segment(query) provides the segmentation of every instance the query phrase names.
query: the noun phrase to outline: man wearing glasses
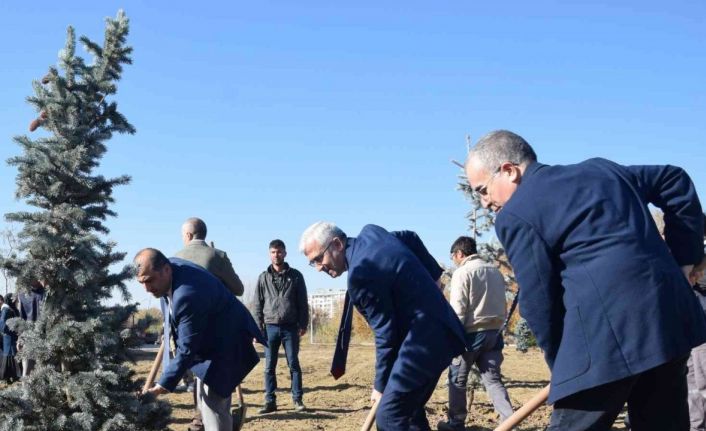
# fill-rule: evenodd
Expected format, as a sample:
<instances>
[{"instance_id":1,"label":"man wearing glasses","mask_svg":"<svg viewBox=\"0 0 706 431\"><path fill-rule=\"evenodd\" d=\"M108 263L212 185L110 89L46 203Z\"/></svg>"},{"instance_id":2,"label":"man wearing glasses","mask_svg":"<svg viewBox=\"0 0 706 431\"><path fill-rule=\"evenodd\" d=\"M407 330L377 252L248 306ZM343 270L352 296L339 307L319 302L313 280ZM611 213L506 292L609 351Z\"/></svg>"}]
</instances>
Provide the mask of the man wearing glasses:
<instances>
[{"instance_id":1,"label":"man wearing glasses","mask_svg":"<svg viewBox=\"0 0 706 431\"><path fill-rule=\"evenodd\" d=\"M624 166L598 158L567 166L538 164L533 148L520 136L502 129L485 135L469 153L465 167L469 183L485 207L496 211L495 230L510 260L520 288L519 307L544 353L551 372L551 388L548 401L555 406L548 430L608 430L626 403L633 430L688 430L686 362L690 349L706 341L706 320L687 279L694 277L693 265L701 261L705 252L702 248L703 216L694 185L684 170L673 166ZM663 241L652 219L648 203L664 211L665 237Z\"/></svg>"},{"instance_id":2,"label":"man wearing glasses","mask_svg":"<svg viewBox=\"0 0 706 431\"><path fill-rule=\"evenodd\" d=\"M356 238L350 238L331 222L317 222L302 234L299 249L316 269L336 278L348 271L348 289L331 372L335 379L345 373L345 358L351 328L352 304L363 315L375 333L376 355L376 369L371 401L378 403L376 422L378 430L431 430L423 407L431 396L442 372L454 357L465 351L464 328L435 283L443 271L416 234L410 231L389 232L378 226L367 224Z\"/></svg>"},{"instance_id":3,"label":"man wearing glasses","mask_svg":"<svg viewBox=\"0 0 706 431\"><path fill-rule=\"evenodd\" d=\"M258 413L263 414L277 411L276 397L275 392L277 388L276 370L279 348L283 344L291 378L291 391L295 411L304 411L302 379L302 375L298 357L300 337L306 333L309 317L307 293L305 282L301 273L287 264L284 260L287 254L284 242L276 238L269 243L270 266L259 276L255 301L255 317L267 339L265 371L265 405Z\"/></svg>"}]
</instances>

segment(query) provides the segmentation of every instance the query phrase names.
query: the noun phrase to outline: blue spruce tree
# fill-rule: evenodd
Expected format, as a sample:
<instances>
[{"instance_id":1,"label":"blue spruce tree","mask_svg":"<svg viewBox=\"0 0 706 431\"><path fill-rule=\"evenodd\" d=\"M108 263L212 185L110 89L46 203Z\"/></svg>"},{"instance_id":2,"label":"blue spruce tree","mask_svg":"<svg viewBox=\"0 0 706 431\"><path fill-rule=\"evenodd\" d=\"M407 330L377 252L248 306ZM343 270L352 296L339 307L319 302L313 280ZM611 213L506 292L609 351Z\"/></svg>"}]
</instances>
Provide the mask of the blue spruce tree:
<instances>
[{"instance_id":1,"label":"blue spruce tree","mask_svg":"<svg viewBox=\"0 0 706 431\"><path fill-rule=\"evenodd\" d=\"M139 384L127 364L126 333L120 328L136 306L107 306L103 303L117 289L127 304L131 299L124 282L133 275L128 265L115 274L110 271L110 266L123 260L126 254L115 251L116 244L104 238L109 232L104 223L107 217L116 215L109 207L114 186L128 184L130 177L105 178L94 173L107 149L106 143L114 133L135 134L135 129L118 110L115 101L111 101L125 64L130 64L132 48L125 44L130 22L121 10L114 19L108 18L102 47L85 37L79 38L85 50L94 57L90 65L74 53L76 42L73 28L69 27L65 47L60 53L58 67L52 67L40 82L34 81L34 95L27 99L39 115L30 125L30 132L41 128L46 136L35 139L20 135L14 139L24 151L7 162L18 169L16 197L36 209L6 214L6 219L22 225L17 252L0 263L13 276L20 291L28 291L32 283L41 282L47 293L39 319L35 324L15 319L9 324L19 333L20 358L32 358L37 365L30 376L0 392L0 431L125 431L165 429L169 414L169 406L152 398L138 399Z\"/></svg>"}]
</instances>

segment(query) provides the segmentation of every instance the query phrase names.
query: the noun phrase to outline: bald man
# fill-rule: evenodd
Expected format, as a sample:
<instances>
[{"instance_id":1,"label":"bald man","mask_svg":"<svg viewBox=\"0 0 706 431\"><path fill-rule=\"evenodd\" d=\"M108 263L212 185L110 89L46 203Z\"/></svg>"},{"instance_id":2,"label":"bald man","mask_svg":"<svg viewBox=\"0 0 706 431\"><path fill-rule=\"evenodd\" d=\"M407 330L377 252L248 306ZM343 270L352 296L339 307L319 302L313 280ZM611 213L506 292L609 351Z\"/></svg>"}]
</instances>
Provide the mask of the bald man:
<instances>
[{"instance_id":1,"label":"bald man","mask_svg":"<svg viewBox=\"0 0 706 431\"><path fill-rule=\"evenodd\" d=\"M223 251L210 246L205 242L207 231L206 223L202 219L195 217L191 217L184 222L181 229L184 248L175 254L176 257L192 262L206 269L218 278L235 296L241 296L245 290L243 284L235 272L227 254Z\"/></svg>"},{"instance_id":2,"label":"bald man","mask_svg":"<svg viewBox=\"0 0 706 431\"><path fill-rule=\"evenodd\" d=\"M202 415L205 431L232 431L231 396L234 389L257 364L259 357L252 343L253 338L262 343L267 344L249 312L225 287L218 279L202 267L178 258L167 259L159 250L148 248L140 251L133 260L137 271L137 279L147 292L160 299L164 322L165 341L173 339L176 345L176 355L171 361L165 354L165 363L159 382L147 391L155 395L171 392L189 368L197 378L196 389L199 409Z\"/></svg>"}]
</instances>

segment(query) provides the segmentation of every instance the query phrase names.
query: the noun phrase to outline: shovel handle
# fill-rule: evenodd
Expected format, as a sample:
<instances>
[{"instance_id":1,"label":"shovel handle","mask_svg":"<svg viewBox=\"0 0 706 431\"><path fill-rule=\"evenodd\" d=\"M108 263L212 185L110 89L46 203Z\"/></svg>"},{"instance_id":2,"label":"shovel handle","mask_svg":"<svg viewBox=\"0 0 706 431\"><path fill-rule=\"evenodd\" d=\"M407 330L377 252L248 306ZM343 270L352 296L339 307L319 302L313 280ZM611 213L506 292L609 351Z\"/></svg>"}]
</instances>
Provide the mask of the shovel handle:
<instances>
[{"instance_id":1,"label":"shovel handle","mask_svg":"<svg viewBox=\"0 0 706 431\"><path fill-rule=\"evenodd\" d=\"M361 428L361 431L370 431L371 428L375 421L375 417L378 407L379 401L375 401L377 402L374 402Z\"/></svg>"},{"instance_id":2,"label":"shovel handle","mask_svg":"<svg viewBox=\"0 0 706 431\"><path fill-rule=\"evenodd\" d=\"M143 393L150 389L154 382L158 371L160 367L163 358L165 342L163 341L159 349L156 357L153 363L149 374L145 383L143 387Z\"/></svg>"},{"instance_id":3,"label":"shovel handle","mask_svg":"<svg viewBox=\"0 0 706 431\"><path fill-rule=\"evenodd\" d=\"M241 387L239 384L236 388L236 394L238 398L239 402L240 405L243 406L245 405L244 402L243 394L242 393Z\"/></svg>"},{"instance_id":4,"label":"shovel handle","mask_svg":"<svg viewBox=\"0 0 706 431\"><path fill-rule=\"evenodd\" d=\"M494 431L509 431L511 430L545 403L548 398L550 388L549 384L540 391L498 426Z\"/></svg>"}]
</instances>

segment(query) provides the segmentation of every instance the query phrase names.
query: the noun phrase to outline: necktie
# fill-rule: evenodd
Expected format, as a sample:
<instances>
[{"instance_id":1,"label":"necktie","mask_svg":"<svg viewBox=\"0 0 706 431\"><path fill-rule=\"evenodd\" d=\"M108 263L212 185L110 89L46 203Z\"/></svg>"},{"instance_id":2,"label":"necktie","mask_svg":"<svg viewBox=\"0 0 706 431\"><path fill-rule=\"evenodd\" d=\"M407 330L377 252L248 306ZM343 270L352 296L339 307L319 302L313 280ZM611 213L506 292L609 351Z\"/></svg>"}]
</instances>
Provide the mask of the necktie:
<instances>
[{"instance_id":1,"label":"necktie","mask_svg":"<svg viewBox=\"0 0 706 431\"><path fill-rule=\"evenodd\" d=\"M330 372L335 379L339 378L345 373L345 369L348 350L351 333L352 323L353 307L350 301L348 292L346 292L344 302L343 312L341 317L334 355Z\"/></svg>"}]
</instances>

